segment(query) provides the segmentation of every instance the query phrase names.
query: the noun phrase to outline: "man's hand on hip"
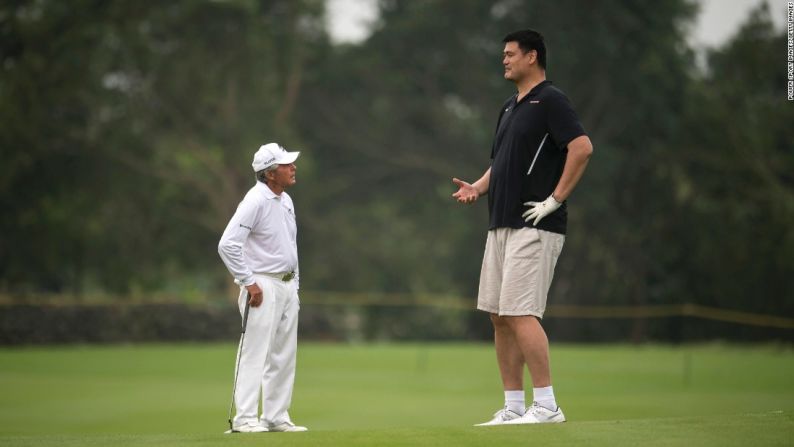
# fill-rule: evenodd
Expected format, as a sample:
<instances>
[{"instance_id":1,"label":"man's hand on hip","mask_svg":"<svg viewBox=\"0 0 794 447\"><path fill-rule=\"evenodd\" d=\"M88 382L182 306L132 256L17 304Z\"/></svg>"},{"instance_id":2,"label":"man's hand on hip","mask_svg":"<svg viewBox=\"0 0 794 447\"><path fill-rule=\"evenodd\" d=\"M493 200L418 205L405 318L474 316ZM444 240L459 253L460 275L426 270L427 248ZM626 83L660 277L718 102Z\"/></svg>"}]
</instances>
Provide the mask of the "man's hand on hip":
<instances>
[{"instance_id":1,"label":"man's hand on hip","mask_svg":"<svg viewBox=\"0 0 794 447\"><path fill-rule=\"evenodd\" d=\"M530 208L521 215L527 223L534 218L533 226L536 226L540 220L557 210L563 203L557 201L552 194L547 199L542 202L534 202L530 201L523 204L526 206Z\"/></svg>"},{"instance_id":2,"label":"man's hand on hip","mask_svg":"<svg viewBox=\"0 0 794 447\"><path fill-rule=\"evenodd\" d=\"M245 286L250 296L249 303L251 307L259 307L263 300L263 295L262 291L256 283L248 286Z\"/></svg>"}]
</instances>

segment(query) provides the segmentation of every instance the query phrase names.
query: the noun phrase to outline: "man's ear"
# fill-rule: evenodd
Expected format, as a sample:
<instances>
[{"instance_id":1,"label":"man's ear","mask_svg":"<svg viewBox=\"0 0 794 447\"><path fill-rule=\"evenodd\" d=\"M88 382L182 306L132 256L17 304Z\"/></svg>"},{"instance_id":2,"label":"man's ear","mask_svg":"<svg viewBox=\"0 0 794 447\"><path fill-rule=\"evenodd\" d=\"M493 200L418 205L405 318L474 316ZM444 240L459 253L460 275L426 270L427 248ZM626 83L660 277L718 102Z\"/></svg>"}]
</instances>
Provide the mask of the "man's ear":
<instances>
[{"instance_id":1,"label":"man's ear","mask_svg":"<svg viewBox=\"0 0 794 447\"><path fill-rule=\"evenodd\" d=\"M537 63L538 61L538 54L537 50L532 49L527 52L527 54L530 58L530 63Z\"/></svg>"}]
</instances>

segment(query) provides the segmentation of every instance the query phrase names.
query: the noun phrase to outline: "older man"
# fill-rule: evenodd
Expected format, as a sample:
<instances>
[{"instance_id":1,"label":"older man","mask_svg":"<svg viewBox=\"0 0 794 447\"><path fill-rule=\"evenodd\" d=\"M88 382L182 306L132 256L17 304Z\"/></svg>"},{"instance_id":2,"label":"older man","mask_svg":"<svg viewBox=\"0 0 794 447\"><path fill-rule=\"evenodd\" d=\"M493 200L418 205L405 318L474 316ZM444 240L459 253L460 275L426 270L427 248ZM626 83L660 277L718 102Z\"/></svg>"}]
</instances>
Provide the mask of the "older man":
<instances>
[{"instance_id":1,"label":"older man","mask_svg":"<svg viewBox=\"0 0 794 447\"><path fill-rule=\"evenodd\" d=\"M254 156L252 165L258 182L249 190L226 227L219 244L219 254L240 288L238 303L241 315L245 314L246 303L250 305L245 339L238 349L239 362L234 400L237 411L232 423L232 432L257 433L270 431L287 432L307 431L306 427L293 425L288 413L291 401L296 363L298 313L299 313L298 282L297 228L293 201L285 190L295 184L296 160L300 152L288 152L275 142L260 147ZM257 414L261 396L262 415Z\"/></svg>"}]
</instances>

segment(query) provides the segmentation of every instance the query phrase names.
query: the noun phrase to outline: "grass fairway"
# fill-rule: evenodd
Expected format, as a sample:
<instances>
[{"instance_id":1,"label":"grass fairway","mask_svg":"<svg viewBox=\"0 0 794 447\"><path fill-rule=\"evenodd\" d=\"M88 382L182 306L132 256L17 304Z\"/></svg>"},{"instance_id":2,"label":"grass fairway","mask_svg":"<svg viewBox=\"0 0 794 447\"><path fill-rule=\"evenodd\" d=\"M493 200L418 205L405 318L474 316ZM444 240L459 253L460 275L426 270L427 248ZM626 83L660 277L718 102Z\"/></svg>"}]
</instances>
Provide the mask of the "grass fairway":
<instances>
[{"instance_id":1,"label":"grass fairway","mask_svg":"<svg viewBox=\"0 0 794 447\"><path fill-rule=\"evenodd\" d=\"M777 347L698 346L694 347L554 345L551 352L556 394L570 422L556 425L471 428L502 405L502 395L492 347L478 344L348 345L302 343L299 348L298 371L291 415L297 423L309 426L311 432L294 434L224 435L236 348L230 344L200 345L165 345L0 349L0 446L208 446L269 445L273 446L428 445L456 446L479 445L596 445L794 446L794 350Z\"/></svg>"}]
</instances>

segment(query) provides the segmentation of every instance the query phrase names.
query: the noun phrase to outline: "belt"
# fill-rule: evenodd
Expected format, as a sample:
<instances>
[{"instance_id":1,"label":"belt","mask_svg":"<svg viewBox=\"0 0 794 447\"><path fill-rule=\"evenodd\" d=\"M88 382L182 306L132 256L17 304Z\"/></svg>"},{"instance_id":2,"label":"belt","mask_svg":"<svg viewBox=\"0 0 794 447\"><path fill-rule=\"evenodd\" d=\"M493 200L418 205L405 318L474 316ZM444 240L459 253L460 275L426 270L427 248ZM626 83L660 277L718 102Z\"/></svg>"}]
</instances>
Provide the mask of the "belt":
<instances>
[{"instance_id":1,"label":"belt","mask_svg":"<svg viewBox=\"0 0 794 447\"><path fill-rule=\"evenodd\" d=\"M280 273L258 272L254 272L255 274L260 275L268 276L272 278L280 280L284 282L287 282L295 278L295 271L285 273Z\"/></svg>"}]
</instances>

